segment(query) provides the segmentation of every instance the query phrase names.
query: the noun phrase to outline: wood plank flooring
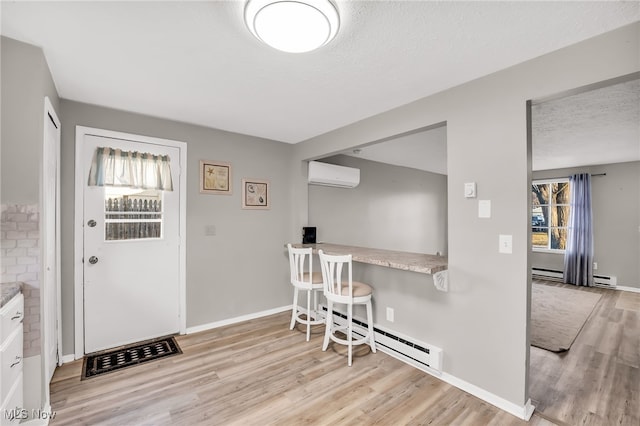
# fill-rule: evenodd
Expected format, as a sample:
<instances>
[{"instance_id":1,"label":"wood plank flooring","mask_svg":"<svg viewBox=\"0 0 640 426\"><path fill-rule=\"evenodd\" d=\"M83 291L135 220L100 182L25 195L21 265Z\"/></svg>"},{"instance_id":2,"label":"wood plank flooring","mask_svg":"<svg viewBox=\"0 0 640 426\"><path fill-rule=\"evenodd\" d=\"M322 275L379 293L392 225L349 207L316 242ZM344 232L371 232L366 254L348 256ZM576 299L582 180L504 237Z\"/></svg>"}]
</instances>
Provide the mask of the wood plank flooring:
<instances>
[{"instance_id":1,"label":"wood plank flooring","mask_svg":"<svg viewBox=\"0 0 640 426\"><path fill-rule=\"evenodd\" d=\"M402 362L380 352L373 355L365 345L356 349L352 368L347 367L346 347L332 344L326 352L321 351L322 327L314 327L311 341L306 343L303 329L288 330L290 313L283 313L268 317L177 338L184 354L81 381L81 361L66 364L56 370L51 387L52 409L57 413L52 425L300 425L402 425L406 424L461 425L521 425L525 422ZM552 424L537 417L532 424L538 425Z\"/></svg>"},{"instance_id":2,"label":"wood plank flooring","mask_svg":"<svg viewBox=\"0 0 640 426\"><path fill-rule=\"evenodd\" d=\"M347 367L345 346L332 344L327 352L321 352L322 326L313 327L311 341L306 343L303 329L288 330L289 313L284 313L177 338L183 354L86 380L80 381L81 361L66 364L56 370L51 386L52 409L57 413L51 425L330 425L523 425L528 423L381 352L372 355L366 346L356 348L353 367ZM531 347L530 395L537 407L529 425L637 425L640 411L639 341L640 319L635 295L616 291L590 289L577 291L603 291L603 296L570 351L564 354L556 354Z\"/></svg>"},{"instance_id":3,"label":"wood plank flooring","mask_svg":"<svg viewBox=\"0 0 640 426\"><path fill-rule=\"evenodd\" d=\"M559 425L640 425L640 294L606 289L577 287L568 285L545 282L546 285L560 286L577 291L588 291L603 295L568 352L554 353L535 347L531 347L530 368L530 396L536 408L536 414Z\"/></svg>"}]
</instances>

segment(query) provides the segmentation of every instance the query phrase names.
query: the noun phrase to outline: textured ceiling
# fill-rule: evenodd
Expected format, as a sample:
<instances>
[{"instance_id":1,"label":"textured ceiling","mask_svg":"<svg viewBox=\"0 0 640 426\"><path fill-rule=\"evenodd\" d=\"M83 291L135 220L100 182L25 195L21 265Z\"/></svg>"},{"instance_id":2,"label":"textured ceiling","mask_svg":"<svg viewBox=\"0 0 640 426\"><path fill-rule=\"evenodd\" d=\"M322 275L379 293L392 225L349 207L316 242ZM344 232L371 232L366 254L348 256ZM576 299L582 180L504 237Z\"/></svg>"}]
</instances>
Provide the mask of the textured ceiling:
<instances>
[{"instance_id":1,"label":"textured ceiling","mask_svg":"<svg viewBox=\"0 0 640 426\"><path fill-rule=\"evenodd\" d=\"M545 102L532 106L532 170L539 170L634 161L640 161L640 80L633 80Z\"/></svg>"},{"instance_id":2,"label":"textured ceiling","mask_svg":"<svg viewBox=\"0 0 640 426\"><path fill-rule=\"evenodd\" d=\"M526 2L336 1L342 19L339 34L330 44L314 52L299 55L280 52L264 46L249 33L242 20L244 1L188 2L1 2L2 34L43 48L60 96L69 99L292 143L296 143L437 92L639 20L639 2Z\"/></svg>"}]
</instances>

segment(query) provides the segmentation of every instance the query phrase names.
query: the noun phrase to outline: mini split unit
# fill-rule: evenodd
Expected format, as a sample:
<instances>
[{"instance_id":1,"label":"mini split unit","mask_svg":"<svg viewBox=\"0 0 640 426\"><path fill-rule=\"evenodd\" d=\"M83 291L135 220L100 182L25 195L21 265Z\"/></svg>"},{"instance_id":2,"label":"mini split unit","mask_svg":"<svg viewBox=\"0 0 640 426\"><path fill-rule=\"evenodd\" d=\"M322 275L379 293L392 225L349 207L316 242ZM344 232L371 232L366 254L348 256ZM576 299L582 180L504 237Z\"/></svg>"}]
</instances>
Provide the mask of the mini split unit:
<instances>
[{"instance_id":1,"label":"mini split unit","mask_svg":"<svg viewBox=\"0 0 640 426\"><path fill-rule=\"evenodd\" d=\"M318 185L345 188L355 188L360 183L360 170L356 168L347 167L314 161L310 161L308 169L308 183Z\"/></svg>"}]
</instances>

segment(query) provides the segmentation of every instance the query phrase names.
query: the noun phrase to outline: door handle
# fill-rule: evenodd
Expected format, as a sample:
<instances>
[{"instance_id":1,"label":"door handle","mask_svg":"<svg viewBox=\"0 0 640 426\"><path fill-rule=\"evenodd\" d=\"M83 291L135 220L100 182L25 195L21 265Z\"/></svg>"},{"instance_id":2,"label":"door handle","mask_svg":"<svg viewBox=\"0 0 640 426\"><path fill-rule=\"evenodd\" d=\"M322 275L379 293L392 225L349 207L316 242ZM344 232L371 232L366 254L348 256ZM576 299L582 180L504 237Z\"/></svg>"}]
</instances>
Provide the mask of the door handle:
<instances>
[{"instance_id":1,"label":"door handle","mask_svg":"<svg viewBox=\"0 0 640 426\"><path fill-rule=\"evenodd\" d=\"M20 356L16 356L15 358L15 362L12 363L9 368L12 368L17 365L22 361L22 358Z\"/></svg>"},{"instance_id":2,"label":"door handle","mask_svg":"<svg viewBox=\"0 0 640 426\"><path fill-rule=\"evenodd\" d=\"M89 263L92 264L96 264L98 261L98 257L94 256L91 256L89 259Z\"/></svg>"},{"instance_id":3,"label":"door handle","mask_svg":"<svg viewBox=\"0 0 640 426\"><path fill-rule=\"evenodd\" d=\"M89 220L87 224L88 224L89 227L95 227L97 223L96 222L95 220Z\"/></svg>"}]
</instances>

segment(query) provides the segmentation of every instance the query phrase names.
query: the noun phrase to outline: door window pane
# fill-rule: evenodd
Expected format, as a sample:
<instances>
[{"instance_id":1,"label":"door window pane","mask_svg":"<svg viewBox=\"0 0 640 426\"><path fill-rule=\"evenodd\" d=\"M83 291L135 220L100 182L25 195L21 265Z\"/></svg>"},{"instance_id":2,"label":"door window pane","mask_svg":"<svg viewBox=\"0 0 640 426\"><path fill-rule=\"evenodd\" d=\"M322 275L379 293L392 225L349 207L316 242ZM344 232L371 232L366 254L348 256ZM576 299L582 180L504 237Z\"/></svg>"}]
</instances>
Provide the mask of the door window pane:
<instances>
[{"instance_id":1,"label":"door window pane","mask_svg":"<svg viewBox=\"0 0 640 426\"><path fill-rule=\"evenodd\" d=\"M105 187L105 240L125 240L158 239L162 237L162 191L154 190L133 190L129 188Z\"/></svg>"}]
</instances>

